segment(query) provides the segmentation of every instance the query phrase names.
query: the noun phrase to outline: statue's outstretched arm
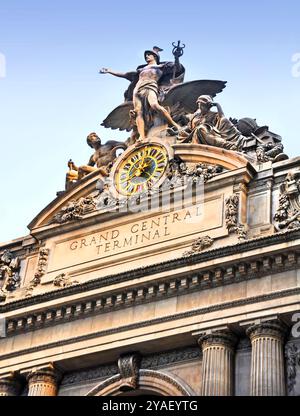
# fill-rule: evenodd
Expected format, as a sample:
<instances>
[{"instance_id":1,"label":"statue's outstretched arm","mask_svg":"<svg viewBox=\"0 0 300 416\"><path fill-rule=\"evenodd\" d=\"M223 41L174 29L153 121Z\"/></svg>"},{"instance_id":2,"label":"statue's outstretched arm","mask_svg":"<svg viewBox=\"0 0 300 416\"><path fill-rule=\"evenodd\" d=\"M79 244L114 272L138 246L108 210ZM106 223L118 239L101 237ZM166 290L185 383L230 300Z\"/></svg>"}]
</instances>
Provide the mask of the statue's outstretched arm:
<instances>
[{"instance_id":1,"label":"statue's outstretched arm","mask_svg":"<svg viewBox=\"0 0 300 416\"><path fill-rule=\"evenodd\" d=\"M101 68L99 72L101 74L110 74L117 77L124 78L130 81L132 81L133 76L136 74L136 71L128 72L120 72L114 71L110 69L106 68Z\"/></svg>"}]
</instances>

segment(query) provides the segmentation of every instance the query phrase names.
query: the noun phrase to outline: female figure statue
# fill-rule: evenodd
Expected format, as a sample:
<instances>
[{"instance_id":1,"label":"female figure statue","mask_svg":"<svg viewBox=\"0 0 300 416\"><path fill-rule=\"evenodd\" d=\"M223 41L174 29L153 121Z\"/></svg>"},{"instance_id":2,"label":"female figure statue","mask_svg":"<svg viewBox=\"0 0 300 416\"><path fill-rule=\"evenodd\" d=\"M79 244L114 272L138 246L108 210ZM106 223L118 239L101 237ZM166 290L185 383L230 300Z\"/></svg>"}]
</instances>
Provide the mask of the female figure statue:
<instances>
[{"instance_id":1,"label":"female figure statue","mask_svg":"<svg viewBox=\"0 0 300 416\"><path fill-rule=\"evenodd\" d=\"M221 105L213 101L212 97L207 95L202 95L197 99L198 109L194 114L189 114L189 122L186 128L182 129L179 133L178 140L182 142L188 142L204 144L223 148L231 150L241 150L244 139L242 135L232 122L225 117ZM211 111L214 106L217 108L217 112Z\"/></svg>"}]
</instances>

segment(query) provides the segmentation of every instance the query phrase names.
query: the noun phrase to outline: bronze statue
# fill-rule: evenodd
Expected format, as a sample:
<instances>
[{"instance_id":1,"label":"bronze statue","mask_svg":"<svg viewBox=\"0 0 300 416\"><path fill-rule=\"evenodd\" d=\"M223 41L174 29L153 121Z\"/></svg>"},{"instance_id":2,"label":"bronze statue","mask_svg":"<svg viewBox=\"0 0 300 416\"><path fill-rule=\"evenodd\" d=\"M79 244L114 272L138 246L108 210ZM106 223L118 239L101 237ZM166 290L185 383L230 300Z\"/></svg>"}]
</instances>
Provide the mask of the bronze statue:
<instances>
[{"instance_id":1,"label":"bronze statue","mask_svg":"<svg viewBox=\"0 0 300 416\"><path fill-rule=\"evenodd\" d=\"M239 120L233 119L232 121L246 139L243 146L243 151L246 153L256 157L257 161L262 163L270 161L272 162L276 162L288 159L288 156L284 153L284 149L281 136L270 131L268 126L263 126L259 127L256 122L256 119L246 117Z\"/></svg>"},{"instance_id":2,"label":"bronze statue","mask_svg":"<svg viewBox=\"0 0 300 416\"><path fill-rule=\"evenodd\" d=\"M232 122L225 117L221 105L213 101L212 97L208 95L202 95L197 99L198 109L194 114L188 115L189 121L188 125L179 131L178 140L182 142L188 142L197 143L219 147L231 150L238 150L242 149L244 138ZM211 110L214 105L217 109L217 112Z\"/></svg>"},{"instance_id":3,"label":"bronze statue","mask_svg":"<svg viewBox=\"0 0 300 416\"><path fill-rule=\"evenodd\" d=\"M175 58L175 62L164 62L160 63L160 58L159 53L162 49L155 47L151 50L146 50L144 56L147 63L138 67L136 71L121 73L104 68L99 72L103 74L107 73L127 79L132 82L125 93L125 102L113 110L102 123L103 127L130 131L134 126L132 115L134 113L137 132L140 140L143 140L148 134L151 127L165 124L156 115L162 116L177 131L180 127L172 116L172 112L175 107L179 105L186 112L194 111L194 103L196 98L201 94L209 94L213 96L222 91L225 86L226 82L222 81L212 81L206 80L194 81L182 84L185 71L184 67L179 63L179 58L183 53L183 47L178 41L178 45L174 45L173 52Z\"/></svg>"},{"instance_id":4,"label":"bronze statue","mask_svg":"<svg viewBox=\"0 0 300 416\"><path fill-rule=\"evenodd\" d=\"M125 143L112 140L107 141L105 144L101 144L101 140L97 134L93 132L87 136L87 144L95 150L94 154L90 158L88 164L77 167L71 159L68 163L69 171L67 173L66 180L67 184L70 182L75 182L79 179L81 179L86 175L96 170L96 169L100 169L100 173L104 176L109 176L109 171L113 163L117 156L115 152L119 149L125 150L127 147Z\"/></svg>"},{"instance_id":5,"label":"bronze statue","mask_svg":"<svg viewBox=\"0 0 300 416\"><path fill-rule=\"evenodd\" d=\"M153 112L160 113L168 122L176 128L179 128L172 118L169 112L159 102L159 95L162 94L163 88L159 89L159 87L168 87L170 82L170 75L176 74L179 76L184 73L184 68L179 64L179 59L175 59L175 64L168 62L160 63L160 59L159 52L163 50L157 47L153 47L153 50L146 50L144 56L147 64L139 66L135 72L130 72L122 73L113 71L103 67L100 73L108 73L118 77L121 77L132 81L131 85L125 93L125 100L131 99L130 92L134 86L132 94L133 108L136 119L136 124L139 135L139 139L142 140L146 137L146 126L149 126L153 117Z\"/></svg>"}]
</instances>

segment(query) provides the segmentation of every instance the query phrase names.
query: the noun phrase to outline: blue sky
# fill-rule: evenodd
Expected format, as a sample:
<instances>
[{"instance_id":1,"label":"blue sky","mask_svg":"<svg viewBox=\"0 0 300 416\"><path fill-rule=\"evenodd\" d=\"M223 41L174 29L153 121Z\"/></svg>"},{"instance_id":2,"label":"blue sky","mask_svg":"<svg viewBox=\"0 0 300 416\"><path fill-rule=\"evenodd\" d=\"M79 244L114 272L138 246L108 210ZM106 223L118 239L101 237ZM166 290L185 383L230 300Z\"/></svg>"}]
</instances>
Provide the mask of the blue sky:
<instances>
[{"instance_id":1,"label":"blue sky","mask_svg":"<svg viewBox=\"0 0 300 416\"><path fill-rule=\"evenodd\" d=\"M85 141L89 132L96 131L104 141L110 139L125 140L128 134L105 129L99 125L109 112L123 100L123 94L128 81L97 73L100 67L106 66L116 70L131 70L143 62L143 51L157 45L164 49L161 56L165 60L172 60L171 43L180 39L187 45L182 61L186 68L186 81L197 79L219 79L228 81L226 89L217 98L228 117L255 117L260 125L269 125L270 130L282 135L286 151L292 158L300 154L300 138L298 134L298 125L300 117L299 95L300 91L300 71L293 69L292 57L300 51L300 32L299 28L300 2L296 0L279 1L266 0L242 2L236 0L192 1L163 1L140 2L133 0L129 2L118 1L34 0L0 0L0 53L6 58L6 78L0 77L1 202L0 207L0 241L6 241L29 233L26 226L38 212L54 198L57 191L63 190L68 159L72 158L78 164L87 163L91 152Z\"/></svg>"}]
</instances>

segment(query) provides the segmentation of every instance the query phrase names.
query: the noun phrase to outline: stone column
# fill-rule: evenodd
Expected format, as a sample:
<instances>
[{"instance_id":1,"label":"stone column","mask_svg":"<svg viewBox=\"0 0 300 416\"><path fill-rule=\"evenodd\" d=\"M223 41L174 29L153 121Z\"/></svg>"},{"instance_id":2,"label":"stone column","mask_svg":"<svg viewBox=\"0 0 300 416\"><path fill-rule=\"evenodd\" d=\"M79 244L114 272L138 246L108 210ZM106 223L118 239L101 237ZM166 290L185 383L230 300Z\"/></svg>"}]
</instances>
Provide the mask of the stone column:
<instances>
[{"instance_id":1,"label":"stone column","mask_svg":"<svg viewBox=\"0 0 300 416\"><path fill-rule=\"evenodd\" d=\"M35 369L30 372L27 377L28 383L28 396L56 396L58 389L58 383L60 376L59 372L54 368L53 364L49 364L49 365Z\"/></svg>"},{"instance_id":2,"label":"stone column","mask_svg":"<svg viewBox=\"0 0 300 416\"><path fill-rule=\"evenodd\" d=\"M202 375L202 380L201 395L206 396L229 396L233 395L233 375L234 353L234 346L236 341L236 337L229 333L216 332L210 334L204 335L199 338L198 342L201 347L203 352Z\"/></svg>"},{"instance_id":3,"label":"stone column","mask_svg":"<svg viewBox=\"0 0 300 416\"><path fill-rule=\"evenodd\" d=\"M19 381L18 376L15 372L11 372L5 375L1 376L0 377L0 396L16 396L19 394L21 385Z\"/></svg>"},{"instance_id":4,"label":"stone column","mask_svg":"<svg viewBox=\"0 0 300 416\"><path fill-rule=\"evenodd\" d=\"M285 327L278 322L266 322L253 325L248 328L246 332L250 338L252 346L251 369L251 385L250 396L281 396L285 395L284 357L283 350L283 346Z\"/></svg>"}]
</instances>

